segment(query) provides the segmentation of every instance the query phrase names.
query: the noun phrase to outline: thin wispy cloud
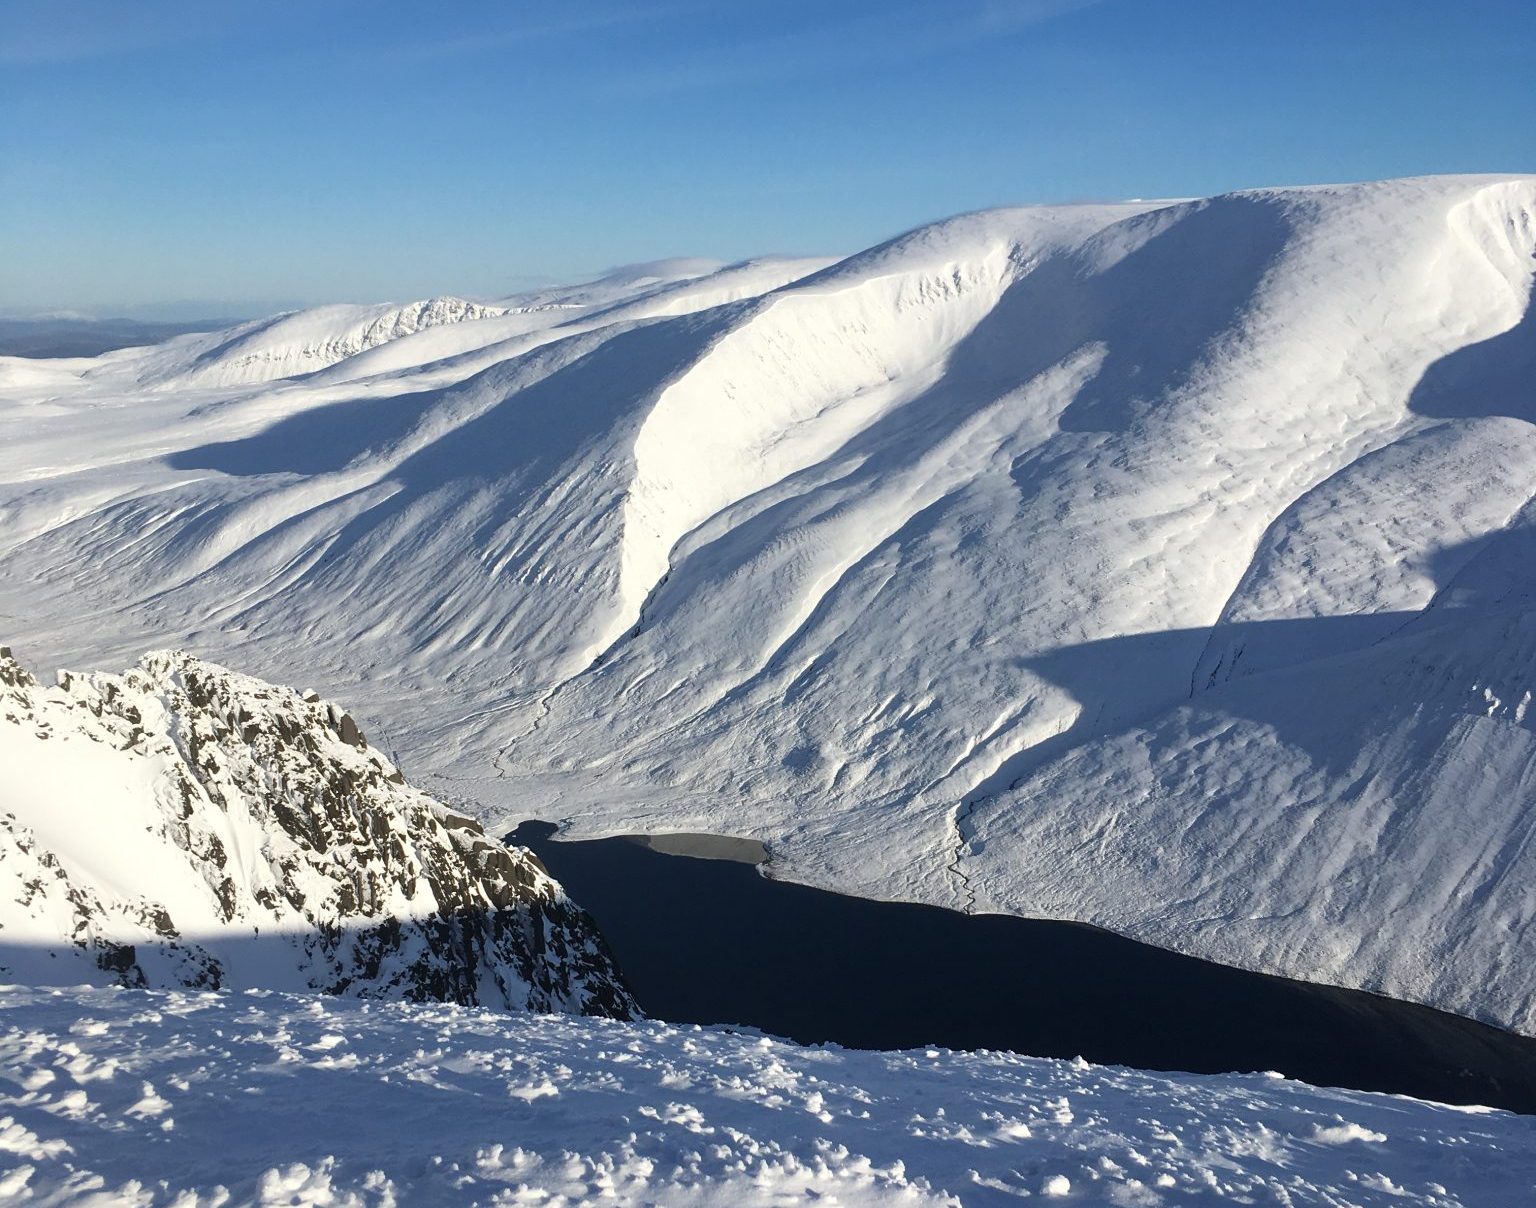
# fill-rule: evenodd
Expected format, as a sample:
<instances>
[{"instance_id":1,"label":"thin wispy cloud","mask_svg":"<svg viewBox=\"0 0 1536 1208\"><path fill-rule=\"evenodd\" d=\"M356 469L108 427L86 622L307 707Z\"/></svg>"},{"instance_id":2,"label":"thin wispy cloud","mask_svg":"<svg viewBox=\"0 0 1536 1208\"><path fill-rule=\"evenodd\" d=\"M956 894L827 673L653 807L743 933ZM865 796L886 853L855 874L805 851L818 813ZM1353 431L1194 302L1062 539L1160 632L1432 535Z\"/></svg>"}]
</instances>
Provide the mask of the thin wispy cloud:
<instances>
[{"instance_id":1,"label":"thin wispy cloud","mask_svg":"<svg viewBox=\"0 0 1536 1208\"><path fill-rule=\"evenodd\" d=\"M554 12L541 12L524 7L507 6L491 14L459 14L452 33L380 46L354 48L356 53L368 55L382 62L404 62L474 56L531 43L557 41L683 18L704 8L702 3L681 1L674 3L591 5L566 5Z\"/></svg>"},{"instance_id":2,"label":"thin wispy cloud","mask_svg":"<svg viewBox=\"0 0 1536 1208\"><path fill-rule=\"evenodd\" d=\"M135 54L227 35L284 5L266 6L239 0L214 3L167 0L152 4L104 0L13 0L0 24L0 63L14 67L43 66Z\"/></svg>"},{"instance_id":3,"label":"thin wispy cloud","mask_svg":"<svg viewBox=\"0 0 1536 1208\"><path fill-rule=\"evenodd\" d=\"M633 98L818 76L830 71L916 61L987 40L1019 34L1054 19L1099 4L1104 0L960 0L952 4L910 3L861 8L856 16L841 16L835 8L823 10L815 21L798 23L792 32L769 32L757 37L717 42L703 55L695 45L687 55L656 57L594 82L599 96Z\"/></svg>"},{"instance_id":4,"label":"thin wispy cloud","mask_svg":"<svg viewBox=\"0 0 1536 1208\"><path fill-rule=\"evenodd\" d=\"M717 9L703 0L656 0L652 2L470 5L422 12L421 21L375 23L360 0L330 0L319 6L288 0L219 0L159 0L152 4L126 4L118 0L17 0L0 27L0 63L15 67L42 66L126 56L237 38L246 30L272 27L273 17L292 24L296 42L330 54L366 57L386 63L476 56L520 45L600 36L638 27L652 32L675 25L685 46ZM984 38L1015 33L1103 0L963 0L948 4L831 5L818 10L813 21L792 22L795 31L718 45L712 62L645 67L609 84L635 93L705 87L736 78L756 79L800 72L825 55L856 61L874 57L910 57ZM736 11L757 10L771 27L780 6L761 0L740 0Z\"/></svg>"},{"instance_id":5,"label":"thin wispy cloud","mask_svg":"<svg viewBox=\"0 0 1536 1208\"><path fill-rule=\"evenodd\" d=\"M968 24L973 33L1003 33L1025 29L1067 14L1094 6L1104 0L984 0L973 13L968 14Z\"/></svg>"}]
</instances>

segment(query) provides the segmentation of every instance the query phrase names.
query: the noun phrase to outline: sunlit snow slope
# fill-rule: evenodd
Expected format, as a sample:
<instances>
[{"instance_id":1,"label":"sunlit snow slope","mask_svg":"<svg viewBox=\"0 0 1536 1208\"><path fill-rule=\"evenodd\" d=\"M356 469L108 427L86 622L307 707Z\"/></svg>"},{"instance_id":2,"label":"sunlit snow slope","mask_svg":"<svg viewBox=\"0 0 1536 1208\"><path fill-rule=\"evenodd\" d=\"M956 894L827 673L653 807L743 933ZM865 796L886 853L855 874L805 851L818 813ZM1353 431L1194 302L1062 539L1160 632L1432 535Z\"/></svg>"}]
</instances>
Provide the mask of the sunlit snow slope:
<instances>
[{"instance_id":1,"label":"sunlit snow slope","mask_svg":"<svg viewBox=\"0 0 1536 1208\"><path fill-rule=\"evenodd\" d=\"M1536 963L1510 958L1532 941L1536 636L1527 606L1536 546L1536 324L1530 309L1536 178L1453 177L1240 193L1199 201L992 211L944 221L842 261L661 265L413 330L321 367L333 351L362 345L359 314L322 312L85 361L0 361L0 620L26 656L87 665L172 643L346 697L417 775L491 819L562 818L576 831L704 829L767 839L777 873L863 893L1092 921L1172 947L1270 971L1377 989L1536 1033ZM308 375L256 382L251 366L295 366L293 348L326 350Z\"/></svg>"}]
</instances>

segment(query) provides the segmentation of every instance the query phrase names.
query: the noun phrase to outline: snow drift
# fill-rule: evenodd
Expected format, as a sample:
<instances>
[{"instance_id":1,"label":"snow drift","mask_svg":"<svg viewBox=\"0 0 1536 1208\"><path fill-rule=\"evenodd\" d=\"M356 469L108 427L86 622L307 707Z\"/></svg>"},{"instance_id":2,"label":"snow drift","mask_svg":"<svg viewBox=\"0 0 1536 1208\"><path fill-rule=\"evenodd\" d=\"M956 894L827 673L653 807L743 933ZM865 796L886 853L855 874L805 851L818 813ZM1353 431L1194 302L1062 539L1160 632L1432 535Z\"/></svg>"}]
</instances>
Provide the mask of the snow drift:
<instances>
[{"instance_id":1,"label":"snow drift","mask_svg":"<svg viewBox=\"0 0 1536 1208\"><path fill-rule=\"evenodd\" d=\"M1530 943L1536 904L1527 696L1536 673L1526 622L1536 444L1531 287L1536 178L1451 177L1246 192L1195 201L992 211L940 222L834 264L776 261L630 278L507 304L509 312L415 332L301 377L223 385L217 356L191 379L154 375L179 346L53 364L0 361L0 605L18 639L59 662L98 662L169 642L343 694L427 776L498 824L539 809L580 833L690 829L765 839L780 874L858 893L1087 920L1201 956L1394 994L1536 1033L1536 970L1506 954ZM305 347L352 339L356 319L314 314Z\"/></svg>"}]
</instances>

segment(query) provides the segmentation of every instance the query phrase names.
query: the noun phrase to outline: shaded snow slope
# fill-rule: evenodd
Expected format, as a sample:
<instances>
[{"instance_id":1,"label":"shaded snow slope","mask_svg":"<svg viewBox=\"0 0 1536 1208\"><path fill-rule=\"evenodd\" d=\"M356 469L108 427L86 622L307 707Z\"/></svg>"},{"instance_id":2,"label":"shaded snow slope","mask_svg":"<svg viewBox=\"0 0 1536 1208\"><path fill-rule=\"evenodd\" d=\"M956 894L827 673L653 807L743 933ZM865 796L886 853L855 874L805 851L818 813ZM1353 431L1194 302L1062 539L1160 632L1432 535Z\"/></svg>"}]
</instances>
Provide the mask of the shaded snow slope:
<instances>
[{"instance_id":1,"label":"shaded snow slope","mask_svg":"<svg viewBox=\"0 0 1536 1208\"><path fill-rule=\"evenodd\" d=\"M747 835L771 844L776 874L865 894L1083 918L1190 952L1294 976L1340 980L1535 1031L1536 971L1503 955L1529 941L1536 885L1525 840L1528 661L1520 614L1536 457L1531 284L1536 178L1447 177L1238 193L1199 201L992 211L943 221L842 261L663 266L527 301L545 309L417 331L300 378L240 387L141 385L134 358L0 365L0 612L19 641L58 661L99 662L171 642L347 696L434 787L494 821L521 820L531 799L579 833L677 829Z\"/></svg>"},{"instance_id":2,"label":"shaded snow slope","mask_svg":"<svg viewBox=\"0 0 1536 1208\"><path fill-rule=\"evenodd\" d=\"M803 1203L938 1205L1016 1204L1020 1201L1148 1207L1195 1203L1478 1208L1525 1203L1536 1189L1536 1119L1494 1111L1448 1108L1409 1099L1318 1089L1272 1076L1161 1075L996 1053L879 1053L803 1047L712 1030L488 1013L447 1006L357 1005L283 995L0 990L0 1191L9 1203L46 1205L100 1196L117 1204L582 1204L600 1202L746 1206Z\"/></svg>"},{"instance_id":3,"label":"shaded snow slope","mask_svg":"<svg viewBox=\"0 0 1536 1208\"><path fill-rule=\"evenodd\" d=\"M415 791L336 706L176 653L152 653L124 676L60 674L57 688L44 688L0 647L0 972L9 980L56 985L90 981L128 986L275 986L363 996L443 1000L508 1008L631 1015L635 1007L590 918L569 900L530 852L496 843L473 822Z\"/></svg>"}]
</instances>

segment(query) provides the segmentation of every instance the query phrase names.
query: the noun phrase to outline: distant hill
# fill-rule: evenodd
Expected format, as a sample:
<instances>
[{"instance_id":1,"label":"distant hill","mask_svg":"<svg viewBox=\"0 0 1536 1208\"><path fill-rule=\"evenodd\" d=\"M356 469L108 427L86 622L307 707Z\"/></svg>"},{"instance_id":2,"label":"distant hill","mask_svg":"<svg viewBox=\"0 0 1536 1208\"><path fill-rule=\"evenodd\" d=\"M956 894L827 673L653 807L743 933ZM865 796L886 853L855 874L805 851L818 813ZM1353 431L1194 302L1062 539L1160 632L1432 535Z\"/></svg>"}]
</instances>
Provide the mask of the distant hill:
<instances>
[{"instance_id":1,"label":"distant hill","mask_svg":"<svg viewBox=\"0 0 1536 1208\"><path fill-rule=\"evenodd\" d=\"M22 319L0 318L0 355L34 358L60 358L93 357L118 349L156 344L177 335L215 330L230 326L235 320L218 318L180 322L155 322L126 319Z\"/></svg>"}]
</instances>

